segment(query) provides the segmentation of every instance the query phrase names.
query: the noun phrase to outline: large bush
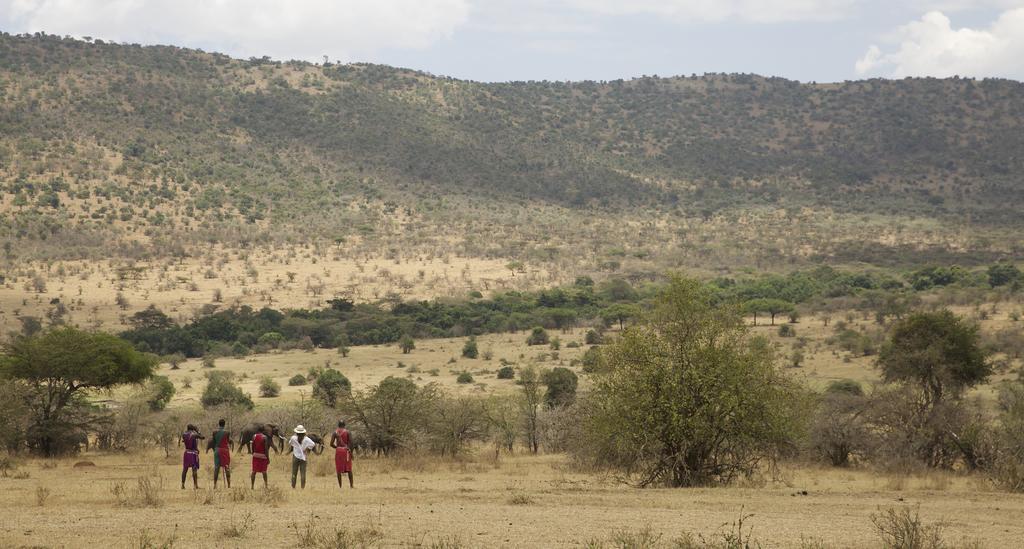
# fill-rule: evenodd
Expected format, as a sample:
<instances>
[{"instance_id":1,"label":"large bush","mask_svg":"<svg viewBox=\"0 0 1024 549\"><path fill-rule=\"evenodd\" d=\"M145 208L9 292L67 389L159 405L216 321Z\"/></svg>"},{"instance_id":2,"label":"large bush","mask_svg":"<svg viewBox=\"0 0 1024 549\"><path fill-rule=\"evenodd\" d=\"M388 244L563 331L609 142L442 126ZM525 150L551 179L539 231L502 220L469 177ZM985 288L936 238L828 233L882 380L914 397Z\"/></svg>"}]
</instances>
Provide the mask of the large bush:
<instances>
[{"instance_id":1,"label":"large bush","mask_svg":"<svg viewBox=\"0 0 1024 549\"><path fill-rule=\"evenodd\" d=\"M750 339L739 309L712 303L710 294L696 281L674 276L647 321L624 332L618 340L603 351L606 366L597 375L583 426L588 436L576 451L593 461L622 471L638 485L692 486L727 482L757 472L760 464L774 460L791 447L802 426L806 397L797 384L783 375L776 365L771 347L761 339Z\"/></svg>"},{"instance_id":2,"label":"large bush","mask_svg":"<svg viewBox=\"0 0 1024 549\"><path fill-rule=\"evenodd\" d=\"M544 399L546 404L550 408L565 406L571 404L575 401L578 382L578 378L576 374L567 368L561 367L557 367L542 374L542 381L547 387Z\"/></svg>"},{"instance_id":3,"label":"large bush","mask_svg":"<svg viewBox=\"0 0 1024 549\"><path fill-rule=\"evenodd\" d=\"M254 409L254 404L250 396L234 383L233 373L228 371L210 371L206 375L208 381L201 396L200 402L204 408L210 408L218 406L227 406L240 407L250 410Z\"/></svg>"},{"instance_id":4,"label":"large bush","mask_svg":"<svg viewBox=\"0 0 1024 549\"><path fill-rule=\"evenodd\" d=\"M323 402L326 406L333 407L337 406L339 399L350 392L351 388L351 384L347 377L342 374L338 371L333 369L324 369L317 377L313 390L313 396Z\"/></svg>"}]
</instances>

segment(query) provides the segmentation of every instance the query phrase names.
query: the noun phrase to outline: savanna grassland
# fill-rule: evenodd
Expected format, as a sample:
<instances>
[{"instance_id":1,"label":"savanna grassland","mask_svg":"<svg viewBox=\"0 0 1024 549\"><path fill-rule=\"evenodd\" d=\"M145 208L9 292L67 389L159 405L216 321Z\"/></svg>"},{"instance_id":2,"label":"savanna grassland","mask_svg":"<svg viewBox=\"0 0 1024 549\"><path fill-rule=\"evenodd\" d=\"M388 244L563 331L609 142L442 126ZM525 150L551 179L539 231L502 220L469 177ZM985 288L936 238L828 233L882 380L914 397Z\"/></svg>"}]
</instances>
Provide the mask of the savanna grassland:
<instances>
[{"instance_id":1,"label":"savanna grassland","mask_svg":"<svg viewBox=\"0 0 1024 549\"><path fill-rule=\"evenodd\" d=\"M224 547L284 544L305 547L1011 547L1024 538L1024 287L1021 209L1024 205L1024 83L998 79L905 79L816 84L739 74L638 78L626 81L478 83L379 65L242 60L196 50L2 33L0 40L0 381L0 546ZM677 271L691 277L708 318L729 317L743 344L771 364L770 380L791 389L777 406L800 411L780 441L733 479L719 472L691 483L642 483L626 461L594 459L590 420L624 338L657 320ZM336 490L330 450L312 458L306 490L288 488L288 456L272 458L270 490L248 489L248 456L235 455L234 488L212 491L211 455L203 454L199 491L179 489L181 429L192 421L207 435L221 416L235 432L247 421L302 424L323 435L343 416L357 437L356 490ZM105 373L89 384L72 382L58 442L39 435L39 387L76 374L7 376L23 342L27 364L48 350L29 346L54 334L103 348L143 372L124 384ZM917 318L938 319L948 310L976 371L942 377L934 400L915 377L885 374L897 333ZM748 404L736 390L722 409Z\"/></svg>"},{"instance_id":2,"label":"savanna grassland","mask_svg":"<svg viewBox=\"0 0 1024 549\"><path fill-rule=\"evenodd\" d=\"M914 508L926 525L944 523L943 536L950 544L970 543L983 547L1013 547L1023 533L1019 518L1024 511L1024 501L971 479L945 473L881 475L863 471L803 467L787 470L780 481L731 488L631 489L608 477L574 471L563 456L518 454L495 459L486 452L462 460L355 458L356 490L337 490L331 456L312 457L306 489L291 491L287 458L271 457L270 491L248 489L248 456L237 456L232 489L211 490L210 455L202 457L201 490L179 489L180 457L144 450L131 454L89 456L95 467L74 467L75 459L34 460L19 467L20 479L4 478L0 503L6 509L0 539L8 547L107 545L113 547L247 547L254 543L314 547L652 547L690 537L730 547L724 540L739 538L771 547L879 547L882 542L871 520L889 509ZM121 499L111 491L120 484L128 491ZM152 483L139 491L139 478Z\"/></svg>"}]
</instances>

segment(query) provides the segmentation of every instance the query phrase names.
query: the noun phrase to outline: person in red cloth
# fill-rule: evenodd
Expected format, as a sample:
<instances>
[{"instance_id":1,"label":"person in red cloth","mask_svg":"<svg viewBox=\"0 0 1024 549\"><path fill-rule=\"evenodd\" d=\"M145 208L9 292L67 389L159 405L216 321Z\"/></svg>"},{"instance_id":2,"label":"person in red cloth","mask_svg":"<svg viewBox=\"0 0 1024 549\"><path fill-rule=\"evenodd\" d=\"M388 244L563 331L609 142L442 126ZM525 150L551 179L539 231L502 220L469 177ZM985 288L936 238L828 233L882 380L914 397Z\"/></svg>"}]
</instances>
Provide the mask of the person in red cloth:
<instances>
[{"instance_id":1,"label":"person in red cloth","mask_svg":"<svg viewBox=\"0 0 1024 549\"><path fill-rule=\"evenodd\" d=\"M336 449L335 459L338 487L343 488L342 477L342 473L347 473L350 488L354 488L353 480L352 463L351 436L349 431L345 427L345 421L338 421L338 427L334 432L330 443L331 447Z\"/></svg>"},{"instance_id":2,"label":"person in red cloth","mask_svg":"<svg viewBox=\"0 0 1024 549\"><path fill-rule=\"evenodd\" d=\"M183 468L181 478L181 486L184 490L187 476L187 472L191 469L194 488L198 490L197 471L199 468L199 460L198 441L205 438L194 425L188 424L185 432L181 435L180 442L184 444L185 448L183 459Z\"/></svg>"},{"instance_id":3,"label":"person in red cloth","mask_svg":"<svg viewBox=\"0 0 1024 549\"><path fill-rule=\"evenodd\" d=\"M226 420L221 418L218 423L218 430L214 432L213 436L212 445L215 450L214 459L214 488L216 489L220 470L223 469L227 487L230 488L230 444L231 446L230 432L225 430ZM210 447L206 449L209 451Z\"/></svg>"},{"instance_id":4,"label":"person in red cloth","mask_svg":"<svg viewBox=\"0 0 1024 549\"><path fill-rule=\"evenodd\" d=\"M256 474L261 472L264 482L264 488L268 487L267 471L269 466L268 437L262 432L256 432L252 439L252 460L251 489L254 489Z\"/></svg>"}]
</instances>

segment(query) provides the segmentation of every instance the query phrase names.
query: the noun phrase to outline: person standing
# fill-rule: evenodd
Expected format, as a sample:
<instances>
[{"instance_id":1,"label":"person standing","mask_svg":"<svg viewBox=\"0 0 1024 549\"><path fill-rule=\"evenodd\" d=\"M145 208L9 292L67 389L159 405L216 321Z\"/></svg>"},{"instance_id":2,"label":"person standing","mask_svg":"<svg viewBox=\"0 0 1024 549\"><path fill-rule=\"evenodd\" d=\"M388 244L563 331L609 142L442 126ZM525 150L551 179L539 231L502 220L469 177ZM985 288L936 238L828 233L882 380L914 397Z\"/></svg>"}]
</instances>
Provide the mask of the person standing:
<instances>
[{"instance_id":1,"label":"person standing","mask_svg":"<svg viewBox=\"0 0 1024 549\"><path fill-rule=\"evenodd\" d=\"M184 444L185 448L183 456L183 468L181 476L181 487L184 491L188 470L191 469L194 488L198 490L197 472L199 468L199 460L198 441L205 438L194 425L188 424L185 431L181 436L180 442Z\"/></svg>"},{"instance_id":2,"label":"person standing","mask_svg":"<svg viewBox=\"0 0 1024 549\"><path fill-rule=\"evenodd\" d=\"M254 489L256 474L261 472L264 482L264 488L268 487L267 471L269 464L269 456L268 447L269 437L259 430L252 438L252 460L251 489Z\"/></svg>"},{"instance_id":3,"label":"person standing","mask_svg":"<svg viewBox=\"0 0 1024 549\"><path fill-rule=\"evenodd\" d=\"M230 432L225 430L226 422L225 418L218 421L218 430L213 434L214 460L214 489L216 489L218 481L220 470L224 469L224 475L227 487L230 488L230 444L231 446Z\"/></svg>"},{"instance_id":4,"label":"person standing","mask_svg":"<svg viewBox=\"0 0 1024 549\"><path fill-rule=\"evenodd\" d=\"M294 490L296 483L298 473L301 472L301 488L305 489L308 450L314 449L317 445L312 439L306 436L306 430L303 425L298 425L294 430L294 435L290 438L289 443L293 450L291 485Z\"/></svg>"},{"instance_id":5,"label":"person standing","mask_svg":"<svg viewBox=\"0 0 1024 549\"><path fill-rule=\"evenodd\" d=\"M333 434L330 445L336 449L335 456L335 461L338 486L342 489L342 474L347 472L350 488L354 488L352 466L352 454L350 442L351 436L344 421L338 421L338 427Z\"/></svg>"}]
</instances>

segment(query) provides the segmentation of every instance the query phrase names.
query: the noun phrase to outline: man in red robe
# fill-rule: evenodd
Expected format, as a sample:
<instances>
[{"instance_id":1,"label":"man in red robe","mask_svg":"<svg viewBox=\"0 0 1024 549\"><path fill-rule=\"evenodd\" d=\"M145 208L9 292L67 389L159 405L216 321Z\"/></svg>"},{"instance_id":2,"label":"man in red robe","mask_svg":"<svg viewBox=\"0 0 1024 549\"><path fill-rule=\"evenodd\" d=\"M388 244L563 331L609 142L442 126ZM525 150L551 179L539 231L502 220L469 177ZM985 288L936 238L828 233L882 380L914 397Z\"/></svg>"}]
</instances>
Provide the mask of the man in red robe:
<instances>
[{"instance_id":1,"label":"man in red robe","mask_svg":"<svg viewBox=\"0 0 1024 549\"><path fill-rule=\"evenodd\" d=\"M340 489L343 487L342 478L342 473L347 473L350 488L354 488L352 466L351 437L350 433L345 427L345 421L338 421L338 427L332 435L331 446L336 449L335 462L336 466L337 480Z\"/></svg>"},{"instance_id":2,"label":"man in red robe","mask_svg":"<svg viewBox=\"0 0 1024 549\"><path fill-rule=\"evenodd\" d=\"M268 484L267 472L269 463L268 438L263 432L256 432L252 439L252 460L251 489L254 489L256 474L261 472L264 482L264 487L267 488Z\"/></svg>"},{"instance_id":3,"label":"man in red robe","mask_svg":"<svg viewBox=\"0 0 1024 549\"><path fill-rule=\"evenodd\" d=\"M214 488L216 489L218 481L220 470L224 470L225 481L228 488L230 488L230 447L231 443L230 434L225 428L226 423L226 419L220 419L218 423L218 430L214 432L213 436L212 445L215 451L214 456Z\"/></svg>"}]
</instances>

